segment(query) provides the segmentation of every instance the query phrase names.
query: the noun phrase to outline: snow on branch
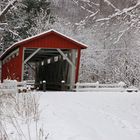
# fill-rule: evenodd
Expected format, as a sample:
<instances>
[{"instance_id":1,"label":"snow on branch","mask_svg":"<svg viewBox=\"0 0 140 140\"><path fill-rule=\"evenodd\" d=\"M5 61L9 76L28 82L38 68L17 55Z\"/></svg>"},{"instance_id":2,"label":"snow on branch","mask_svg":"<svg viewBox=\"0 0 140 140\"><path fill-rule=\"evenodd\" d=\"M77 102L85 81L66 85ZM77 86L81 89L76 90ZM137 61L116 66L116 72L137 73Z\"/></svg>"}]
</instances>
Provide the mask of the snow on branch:
<instances>
[{"instance_id":1,"label":"snow on branch","mask_svg":"<svg viewBox=\"0 0 140 140\"><path fill-rule=\"evenodd\" d=\"M8 24L6 23L0 23L0 31L4 31L4 28L7 27Z\"/></svg>"},{"instance_id":2,"label":"snow on branch","mask_svg":"<svg viewBox=\"0 0 140 140\"><path fill-rule=\"evenodd\" d=\"M98 7L100 6L98 3L92 2L89 0L82 0L80 1L87 2L87 3L90 7L91 5L88 4L90 3L95 6L99 6Z\"/></svg>"},{"instance_id":3,"label":"snow on branch","mask_svg":"<svg viewBox=\"0 0 140 140\"><path fill-rule=\"evenodd\" d=\"M104 0L104 2L105 2L114 9L116 10L114 11L121 11L113 5L109 0Z\"/></svg>"},{"instance_id":4,"label":"snow on branch","mask_svg":"<svg viewBox=\"0 0 140 140\"><path fill-rule=\"evenodd\" d=\"M136 5L128 8L123 9L123 13L129 12L139 7L140 5L140 0Z\"/></svg>"},{"instance_id":5,"label":"snow on branch","mask_svg":"<svg viewBox=\"0 0 140 140\"><path fill-rule=\"evenodd\" d=\"M139 1L136 5L128 8L123 9L122 11L117 13L111 16L113 17L110 18L114 18L114 17L122 15L122 14L130 12L135 9L139 7L140 6L140 2Z\"/></svg>"},{"instance_id":6,"label":"snow on branch","mask_svg":"<svg viewBox=\"0 0 140 140\"><path fill-rule=\"evenodd\" d=\"M74 0L72 1L77 5L78 5L78 1Z\"/></svg>"},{"instance_id":7,"label":"snow on branch","mask_svg":"<svg viewBox=\"0 0 140 140\"><path fill-rule=\"evenodd\" d=\"M124 30L119 32L119 35L117 39L113 44L114 44L118 43L123 36L134 24L135 23L131 24L130 24L128 28Z\"/></svg>"},{"instance_id":8,"label":"snow on branch","mask_svg":"<svg viewBox=\"0 0 140 140\"><path fill-rule=\"evenodd\" d=\"M90 18L94 18L99 12L98 8L96 12L94 10L94 13L91 9L92 6L93 8L93 5L97 7L98 6L99 8L99 4L92 2L89 0L83 0L81 1L86 2L87 6L91 8L84 7L86 6L84 5L85 6L81 5L82 4L78 2L80 1L74 0L72 1L77 5L83 10L88 12L90 14L84 18L86 19L81 20L79 23L76 23L74 24L80 26L83 25L81 26L85 25L86 21L90 19Z\"/></svg>"},{"instance_id":9,"label":"snow on branch","mask_svg":"<svg viewBox=\"0 0 140 140\"><path fill-rule=\"evenodd\" d=\"M138 21L136 20L135 22L131 23L127 26L130 26L124 30L119 32L119 35L117 39L113 44L114 44L118 43L125 33L130 29L136 25L134 24Z\"/></svg>"},{"instance_id":10,"label":"snow on branch","mask_svg":"<svg viewBox=\"0 0 140 140\"><path fill-rule=\"evenodd\" d=\"M86 11L91 14L94 14L94 12L86 7L82 5L81 4L79 1L74 0L72 1L82 9ZM99 7L99 4L96 4L92 2L88 1L84 1L82 2L87 2L87 5L90 7L94 7L89 3L91 3Z\"/></svg>"},{"instance_id":11,"label":"snow on branch","mask_svg":"<svg viewBox=\"0 0 140 140\"><path fill-rule=\"evenodd\" d=\"M109 18L99 18L101 19L97 19L96 22L98 22L107 21L111 19Z\"/></svg>"},{"instance_id":12,"label":"snow on branch","mask_svg":"<svg viewBox=\"0 0 140 140\"><path fill-rule=\"evenodd\" d=\"M95 17L99 12L100 11L96 11L96 12L90 15L89 17L92 18L90 17Z\"/></svg>"},{"instance_id":13,"label":"snow on branch","mask_svg":"<svg viewBox=\"0 0 140 140\"><path fill-rule=\"evenodd\" d=\"M82 26L86 24L86 21L90 19L91 18L95 17L99 12L100 11L96 11L95 13L90 14L90 15L85 17L85 18L78 23L75 23L75 25L80 26Z\"/></svg>"},{"instance_id":14,"label":"snow on branch","mask_svg":"<svg viewBox=\"0 0 140 140\"><path fill-rule=\"evenodd\" d=\"M96 3L92 2L91 1L92 4L99 7L100 5Z\"/></svg>"},{"instance_id":15,"label":"snow on branch","mask_svg":"<svg viewBox=\"0 0 140 140\"><path fill-rule=\"evenodd\" d=\"M4 29L0 27L0 30L3 31Z\"/></svg>"},{"instance_id":16,"label":"snow on branch","mask_svg":"<svg viewBox=\"0 0 140 140\"><path fill-rule=\"evenodd\" d=\"M90 2L90 0L82 0L80 1L86 2Z\"/></svg>"},{"instance_id":17,"label":"snow on branch","mask_svg":"<svg viewBox=\"0 0 140 140\"><path fill-rule=\"evenodd\" d=\"M139 1L136 5L128 8L126 8L121 11L115 12L117 13L110 15L112 16L109 16L106 18L97 19L96 21L98 22L102 21L106 21L111 20L111 19L116 17L119 16L123 15L124 14L128 14L128 12L130 12L135 9L139 7L140 6L140 2Z\"/></svg>"},{"instance_id":18,"label":"snow on branch","mask_svg":"<svg viewBox=\"0 0 140 140\"><path fill-rule=\"evenodd\" d=\"M13 33L12 34L21 38L17 33L9 29L9 32Z\"/></svg>"},{"instance_id":19,"label":"snow on branch","mask_svg":"<svg viewBox=\"0 0 140 140\"><path fill-rule=\"evenodd\" d=\"M18 1L16 0L11 0L7 5L0 13L0 21L2 21L2 19L7 12L8 12L11 7L13 7L13 5Z\"/></svg>"},{"instance_id":20,"label":"snow on branch","mask_svg":"<svg viewBox=\"0 0 140 140\"><path fill-rule=\"evenodd\" d=\"M118 43L124 34L125 34L126 30L121 31L118 33L120 33L117 39L113 44L114 44Z\"/></svg>"},{"instance_id":21,"label":"snow on branch","mask_svg":"<svg viewBox=\"0 0 140 140\"><path fill-rule=\"evenodd\" d=\"M0 23L0 26L7 25L9 24L6 23Z\"/></svg>"}]
</instances>

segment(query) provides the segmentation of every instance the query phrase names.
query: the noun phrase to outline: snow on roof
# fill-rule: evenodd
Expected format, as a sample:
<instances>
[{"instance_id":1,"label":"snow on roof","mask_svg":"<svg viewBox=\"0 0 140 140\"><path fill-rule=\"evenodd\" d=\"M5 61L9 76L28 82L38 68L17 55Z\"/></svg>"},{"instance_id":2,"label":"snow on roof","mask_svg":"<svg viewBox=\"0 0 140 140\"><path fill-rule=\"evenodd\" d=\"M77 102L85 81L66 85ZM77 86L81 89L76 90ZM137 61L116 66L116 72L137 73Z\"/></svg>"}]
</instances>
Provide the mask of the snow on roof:
<instances>
[{"instance_id":1,"label":"snow on roof","mask_svg":"<svg viewBox=\"0 0 140 140\"><path fill-rule=\"evenodd\" d=\"M85 48L89 47L85 44L74 39L70 37L59 32L53 29L49 30L55 32L58 34L68 39L69 39L74 42L84 47Z\"/></svg>"},{"instance_id":2,"label":"snow on roof","mask_svg":"<svg viewBox=\"0 0 140 140\"><path fill-rule=\"evenodd\" d=\"M10 51L10 50L18 46L18 45L22 45L21 44L31 40L34 39L35 39L46 34L53 32L65 38L70 40L75 43L82 46L81 48L85 49L86 47L87 49L87 45L85 45L85 44L80 42L76 40L61 33L53 29L51 29L49 30L44 32L31 37L27 38L15 43L7 49L6 49L5 53L4 51L0 57L0 60L5 54L6 53Z\"/></svg>"}]
</instances>

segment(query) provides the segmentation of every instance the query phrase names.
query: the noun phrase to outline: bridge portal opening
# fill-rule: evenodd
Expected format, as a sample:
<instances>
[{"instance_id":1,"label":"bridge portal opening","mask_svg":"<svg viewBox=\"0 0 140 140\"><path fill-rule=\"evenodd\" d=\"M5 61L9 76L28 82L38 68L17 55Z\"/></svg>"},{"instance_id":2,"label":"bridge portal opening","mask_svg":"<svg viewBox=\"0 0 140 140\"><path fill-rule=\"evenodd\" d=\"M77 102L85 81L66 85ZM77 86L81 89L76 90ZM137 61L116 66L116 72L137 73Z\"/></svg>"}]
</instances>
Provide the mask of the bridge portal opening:
<instances>
[{"instance_id":1,"label":"bridge portal opening","mask_svg":"<svg viewBox=\"0 0 140 140\"><path fill-rule=\"evenodd\" d=\"M43 86L44 82L45 82L47 91L48 90L64 90L63 87L66 90L72 89L74 85L75 81L76 72L77 58L77 50L75 49L53 49L29 48L25 48L24 51L23 76L23 80L34 80L35 82L35 86L42 90Z\"/></svg>"}]
</instances>

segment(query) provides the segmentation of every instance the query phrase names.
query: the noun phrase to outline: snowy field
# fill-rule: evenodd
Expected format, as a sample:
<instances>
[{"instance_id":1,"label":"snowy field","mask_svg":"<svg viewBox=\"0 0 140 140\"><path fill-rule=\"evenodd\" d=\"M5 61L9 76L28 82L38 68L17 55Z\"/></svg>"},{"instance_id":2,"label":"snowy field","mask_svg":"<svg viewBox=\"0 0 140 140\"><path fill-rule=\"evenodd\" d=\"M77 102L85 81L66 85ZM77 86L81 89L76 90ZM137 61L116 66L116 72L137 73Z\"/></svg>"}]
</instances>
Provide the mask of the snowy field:
<instances>
[{"instance_id":1,"label":"snowy field","mask_svg":"<svg viewBox=\"0 0 140 140\"><path fill-rule=\"evenodd\" d=\"M39 104L40 115L38 123L39 133L43 135L41 140L45 139L50 140L140 140L140 93L112 92L54 92L35 92L31 94L35 94L40 97ZM35 139L35 131L34 124L31 124L30 129L32 130L30 135L32 140ZM26 132L28 136L27 127L21 126L27 140ZM9 126L8 133L12 136L14 132Z\"/></svg>"},{"instance_id":2,"label":"snowy field","mask_svg":"<svg viewBox=\"0 0 140 140\"><path fill-rule=\"evenodd\" d=\"M140 94L138 93L109 93L105 92L99 93L65 93L57 92L59 93L52 92L48 93L42 94L41 99L41 108L44 108L41 116L42 124L44 124L45 130L47 130L49 134L48 139L51 140L94 140L92 139L99 140L140 140Z\"/></svg>"}]
</instances>

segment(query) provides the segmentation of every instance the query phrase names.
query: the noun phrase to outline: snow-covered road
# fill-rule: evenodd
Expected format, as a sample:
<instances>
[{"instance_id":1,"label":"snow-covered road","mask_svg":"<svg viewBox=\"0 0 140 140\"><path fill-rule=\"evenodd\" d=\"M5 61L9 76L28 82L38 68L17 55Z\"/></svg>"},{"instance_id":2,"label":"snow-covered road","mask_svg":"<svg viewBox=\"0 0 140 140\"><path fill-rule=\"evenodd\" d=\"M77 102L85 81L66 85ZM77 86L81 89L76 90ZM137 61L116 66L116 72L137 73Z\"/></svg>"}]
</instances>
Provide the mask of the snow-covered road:
<instances>
[{"instance_id":1,"label":"snow-covered road","mask_svg":"<svg viewBox=\"0 0 140 140\"><path fill-rule=\"evenodd\" d=\"M111 93L103 92L86 92L88 93L83 92L79 93L73 92L48 92L44 93L40 93L40 107L41 111L40 122L41 127L45 130L45 132L49 134L47 140L94 140L92 139L99 140L140 140L140 93L124 93L115 92Z\"/></svg>"}]
</instances>

